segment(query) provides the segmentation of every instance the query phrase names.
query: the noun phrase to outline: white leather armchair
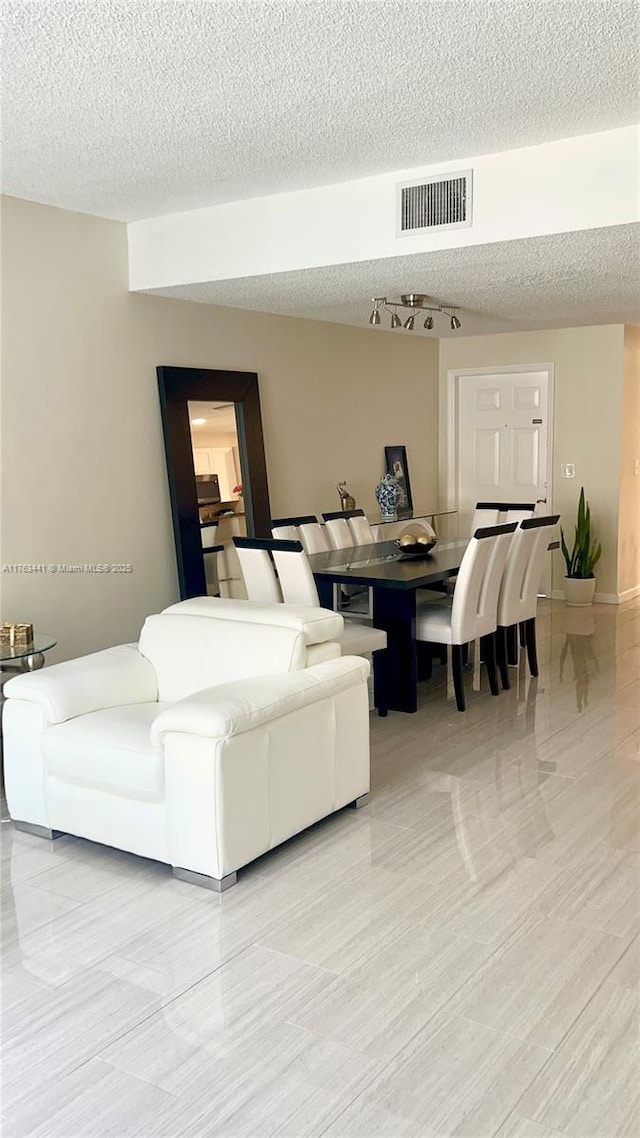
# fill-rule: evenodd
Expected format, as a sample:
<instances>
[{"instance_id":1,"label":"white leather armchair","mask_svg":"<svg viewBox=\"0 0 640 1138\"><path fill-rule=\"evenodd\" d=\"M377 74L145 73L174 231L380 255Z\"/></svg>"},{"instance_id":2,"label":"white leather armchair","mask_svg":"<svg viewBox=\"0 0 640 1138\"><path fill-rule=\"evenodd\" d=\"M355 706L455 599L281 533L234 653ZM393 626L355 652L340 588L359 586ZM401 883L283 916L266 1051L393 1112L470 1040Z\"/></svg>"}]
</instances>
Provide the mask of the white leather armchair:
<instances>
[{"instance_id":1,"label":"white leather armchair","mask_svg":"<svg viewBox=\"0 0 640 1138\"><path fill-rule=\"evenodd\" d=\"M49 837L69 833L171 864L176 875L220 891L235 883L236 870L331 812L363 801L369 790L368 663L361 658L343 657L334 638L342 632L342 617L323 610L201 598L147 618L138 645L124 645L11 679L5 686L4 731L5 779L9 811L17 827Z\"/></svg>"}]
</instances>

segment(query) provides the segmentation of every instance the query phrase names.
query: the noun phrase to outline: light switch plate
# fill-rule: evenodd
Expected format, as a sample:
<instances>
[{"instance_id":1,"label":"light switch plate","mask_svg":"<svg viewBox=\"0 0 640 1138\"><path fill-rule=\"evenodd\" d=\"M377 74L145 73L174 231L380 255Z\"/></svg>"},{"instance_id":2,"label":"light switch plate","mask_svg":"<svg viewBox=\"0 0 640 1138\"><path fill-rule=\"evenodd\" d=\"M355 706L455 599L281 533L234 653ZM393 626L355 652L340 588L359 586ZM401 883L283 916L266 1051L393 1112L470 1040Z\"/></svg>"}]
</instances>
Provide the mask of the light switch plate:
<instances>
[{"instance_id":1,"label":"light switch plate","mask_svg":"<svg viewBox=\"0 0 640 1138\"><path fill-rule=\"evenodd\" d=\"M571 463L561 464L561 476L564 478L571 479L575 477L575 464Z\"/></svg>"}]
</instances>

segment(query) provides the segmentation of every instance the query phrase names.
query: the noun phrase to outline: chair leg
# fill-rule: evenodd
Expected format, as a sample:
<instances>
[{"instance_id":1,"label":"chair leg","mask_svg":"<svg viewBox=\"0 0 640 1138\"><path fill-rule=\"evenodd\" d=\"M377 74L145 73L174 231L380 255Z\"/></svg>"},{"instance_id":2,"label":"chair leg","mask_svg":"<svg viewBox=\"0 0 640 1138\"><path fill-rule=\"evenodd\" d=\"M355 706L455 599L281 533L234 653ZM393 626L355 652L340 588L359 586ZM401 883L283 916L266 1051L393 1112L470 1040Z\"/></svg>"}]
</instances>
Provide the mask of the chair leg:
<instances>
[{"instance_id":1,"label":"chair leg","mask_svg":"<svg viewBox=\"0 0 640 1138\"><path fill-rule=\"evenodd\" d=\"M508 672L507 657L507 643L506 628L499 626L496 632L496 658L502 684L503 690L510 690L510 684Z\"/></svg>"},{"instance_id":2,"label":"chair leg","mask_svg":"<svg viewBox=\"0 0 640 1138\"><path fill-rule=\"evenodd\" d=\"M456 703L458 711L463 712L466 710L463 675L463 658L462 645L452 645L451 650L451 656L452 670Z\"/></svg>"},{"instance_id":3,"label":"chair leg","mask_svg":"<svg viewBox=\"0 0 640 1138\"><path fill-rule=\"evenodd\" d=\"M518 625L512 625L507 627L506 631L507 645L507 663L512 666L517 666L518 662Z\"/></svg>"},{"instance_id":4,"label":"chair leg","mask_svg":"<svg viewBox=\"0 0 640 1138\"><path fill-rule=\"evenodd\" d=\"M496 655L495 634L490 634L481 638L481 644L482 658L486 664L487 672L491 694L495 696L499 695L499 690L496 667Z\"/></svg>"},{"instance_id":5,"label":"chair leg","mask_svg":"<svg viewBox=\"0 0 640 1138\"><path fill-rule=\"evenodd\" d=\"M519 642L521 648L525 648L526 644L526 622L519 622Z\"/></svg>"},{"instance_id":6,"label":"chair leg","mask_svg":"<svg viewBox=\"0 0 640 1138\"><path fill-rule=\"evenodd\" d=\"M388 664L387 653L387 649L373 652L374 699L374 703L379 717L386 717L388 713L387 680L387 670Z\"/></svg>"},{"instance_id":7,"label":"chair leg","mask_svg":"<svg viewBox=\"0 0 640 1138\"><path fill-rule=\"evenodd\" d=\"M535 618L531 618L525 622L525 634L527 654L530 672L532 676L537 677L539 673L538 668L536 634L536 625Z\"/></svg>"}]
</instances>

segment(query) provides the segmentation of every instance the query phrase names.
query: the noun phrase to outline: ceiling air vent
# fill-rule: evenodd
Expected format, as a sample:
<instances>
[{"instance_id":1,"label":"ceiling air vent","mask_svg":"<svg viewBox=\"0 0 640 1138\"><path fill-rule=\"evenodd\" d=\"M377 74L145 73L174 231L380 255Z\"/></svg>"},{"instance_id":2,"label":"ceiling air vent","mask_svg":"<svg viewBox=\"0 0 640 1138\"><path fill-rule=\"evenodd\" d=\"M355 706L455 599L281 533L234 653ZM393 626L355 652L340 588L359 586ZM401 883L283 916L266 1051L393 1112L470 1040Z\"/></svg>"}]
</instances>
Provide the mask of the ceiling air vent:
<instances>
[{"instance_id":1,"label":"ceiling air vent","mask_svg":"<svg viewBox=\"0 0 640 1138\"><path fill-rule=\"evenodd\" d=\"M399 185L398 190L399 234L405 234L437 228L457 228L471 225L472 187L472 171L465 171L452 176L437 176Z\"/></svg>"}]
</instances>

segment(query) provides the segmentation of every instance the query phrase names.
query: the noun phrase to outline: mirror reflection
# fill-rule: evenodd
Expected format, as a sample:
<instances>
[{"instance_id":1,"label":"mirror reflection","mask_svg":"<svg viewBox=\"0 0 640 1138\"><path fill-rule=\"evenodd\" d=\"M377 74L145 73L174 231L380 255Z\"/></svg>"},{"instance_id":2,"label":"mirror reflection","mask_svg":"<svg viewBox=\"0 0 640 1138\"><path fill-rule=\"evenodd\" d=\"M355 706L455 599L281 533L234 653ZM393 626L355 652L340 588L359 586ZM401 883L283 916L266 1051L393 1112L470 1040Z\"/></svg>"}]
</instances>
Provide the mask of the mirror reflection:
<instances>
[{"instance_id":1,"label":"mirror reflection","mask_svg":"<svg viewBox=\"0 0 640 1138\"><path fill-rule=\"evenodd\" d=\"M246 536L247 532L242 486L243 482L237 431L235 404L230 402L189 401L188 406L201 533L208 596L243 597L244 589L240 571L232 541L234 536Z\"/></svg>"}]
</instances>

